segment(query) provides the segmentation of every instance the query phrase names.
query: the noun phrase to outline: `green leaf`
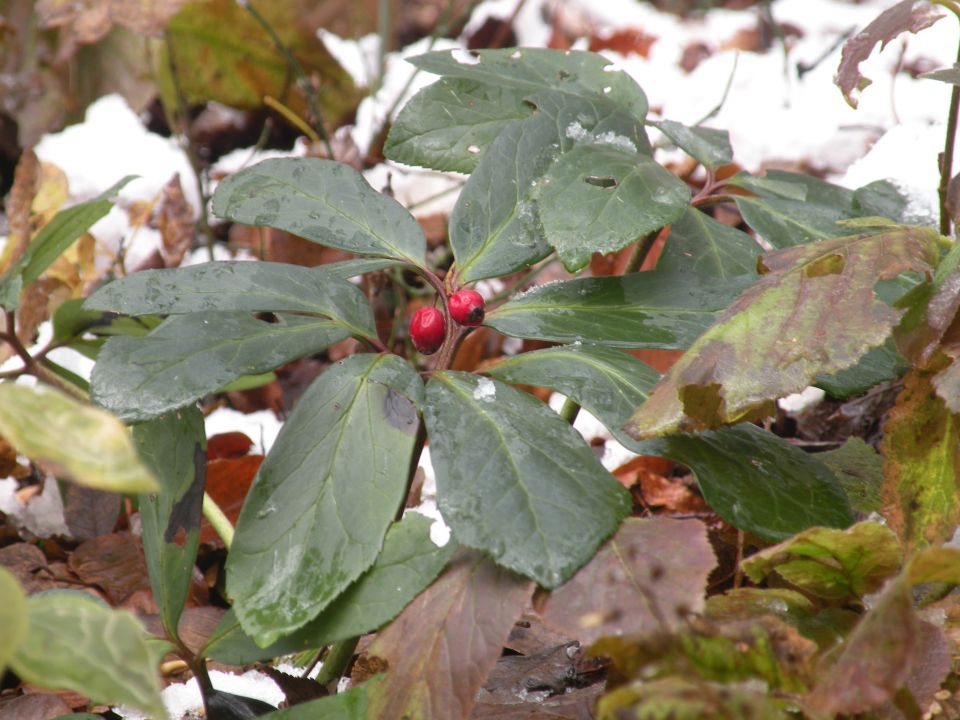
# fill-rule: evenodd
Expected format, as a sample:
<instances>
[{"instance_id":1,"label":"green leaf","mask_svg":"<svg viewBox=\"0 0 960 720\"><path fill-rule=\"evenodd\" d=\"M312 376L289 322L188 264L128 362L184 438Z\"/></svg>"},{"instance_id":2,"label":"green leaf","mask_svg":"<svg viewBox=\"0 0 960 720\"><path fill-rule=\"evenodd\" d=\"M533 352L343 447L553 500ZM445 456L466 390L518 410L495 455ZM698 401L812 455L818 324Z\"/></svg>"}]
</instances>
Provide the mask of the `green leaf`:
<instances>
[{"instance_id":1,"label":"green leaf","mask_svg":"<svg viewBox=\"0 0 960 720\"><path fill-rule=\"evenodd\" d=\"M182 409L134 427L133 437L142 459L160 480L162 488L159 494L142 494L139 498L139 509L142 526L142 542L152 589L162 623L169 637L176 638L179 619L185 604L193 575L199 541L201 514L206 475L206 435L202 413L196 407Z\"/></svg>"},{"instance_id":2,"label":"green leaf","mask_svg":"<svg viewBox=\"0 0 960 720\"><path fill-rule=\"evenodd\" d=\"M436 51L409 59L413 64L423 70L446 77L467 79L498 87L534 94L553 92L597 102L610 101L626 109L640 121L644 120L648 109L646 97L631 76L621 70L613 70L610 61L598 54L581 51L564 51L535 48L488 50L458 51Z\"/></svg>"},{"instance_id":3,"label":"green leaf","mask_svg":"<svg viewBox=\"0 0 960 720\"><path fill-rule=\"evenodd\" d=\"M212 210L217 216L250 225L272 227L288 231L311 241L362 255L382 256L423 266L425 261L426 242L421 228L406 209L392 198L374 190L359 173L344 164L317 158L283 158L266 160L236 173L220 183L213 197Z\"/></svg>"},{"instance_id":4,"label":"green leaf","mask_svg":"<svg viewBox=\"0 0 960 720\"><path fill-rule=\"evenodd\" d=\"M700 678L669 676L651 680L636 680L608 692L601 697L597 705L598 720L618 720L622 718L688 720L714 720L718 718L761 718L765 720L788 720L794 716L784 707L788 703L757 691L754 683L708 683Z\"/></svg>"},{"instance_id":5,"label":"green leaf","mask_svg":"<svg viewBox=\"0 0 960 720\"><path fill-rule=\"evenodd\" d=\"M733 153L727 131L700 127L689 127L677 122L669 120L649 123L665 134L674 144L707 168L715 168L732 163Z\"/></svg>"},{"instance_id":6,"label":"green leaf","mask_svg":"<svg viewBox=\"0 0 960 720\"><path fill-rule=\"evenodd\" d=\"M157 491L158 486L154 476L142 463L133 445L128 429L109 413L82 403L46 386L31 387L9 383L0 384L0 433L19 453L48 466L59 478L97 489L128 493Z\"/></svg>"},{"instance_id":7,"label":"green leaf","mask_svg":"<svg viewBox=\"0 0 960 720\"><path fill-rule=\"evenodd\" d=\"M160 696L160 679L157 668L162 653L149 642L147 633L131 612L110 608L83 591L56 591L33 596L28 599L30 632L12 660L11 666L24 681L40 687L75 691L89 697L96 703L124 704L160 717L166 713Z\"/></svg>"},{"instance_id":8,"label":"green leaf","mask_svg":"<svg viewBox=\"0 0 960 720\"><path fill-rule=\"evenodd\" d=\"M23 589L13 574L5 568L0 565L0 628L4 629L0 637L0 674L4 673L10 661L28 634L29 618L27 599Z\"/></svg>"},{"instance_id":9,"label":"green leaf","mask_svg":"<svg viewBox=\"0 0 960 720\"><path fill-rule=\"evenodd\" d=\"M488 553L501 565L521 573L550 589L564 582L591 557L602 541L611 535L631 508L627 492L607 473L576 431L538 400L503 383L466 373L444 372L433 375L427 386L427 400L424 410L436 473L440 511L460 542Z\"/></svg>"},{"instance_id":10,"label":"green leaf","mask_svg":"<svg viewBox=\"0 0 960 720\"><path fill-rule=\"evenodd\" d=\"M153 418L193 402L244 375L266 372L297 358L313 353L349 336L349 332L331 321L291 315L277 315L274 323L259 320L244 312L220 311L170 317L146 338L113 337L104 345L91 377L92 398L127 421L140 421Z\"/></svg>"},{"instance_id":11,"label":"green leaf","mask_svg":"<svg viewBox=\"0 0 960 720\"><path fill-rule=\"evenodd\" d=\"M686 184L651 158L624 147L630 140L616 136L604 141L595 137L577 145L558 159L544 176L539 195L540 214L548 242L555 248L568 271L573 272L584 267L594 252L607 253L616 251L678 219L688 207L690 192Z\"/></svg>"},{"instance_id":12,"label":"green leaf","mask_svg":"<svg viewBox=\"0 0 960 720\"><path fill-rule=\"evenodd\" d=\"M815 377L852 367L872 347L882 344L903 313L890 307L877 297L873 287L879 279L892 279L905 270L930 271L938 259L937 234L933 229L895 226L880 232L834 239L781 250L764 256L759 268L764 275L725 311L719 320L697 340L654 389L650 399L634 415L625 431L636 438L651 437L669 432L708 429L768 413L774 399L805 388Z\"/></svg>"},{"instance_id":13,"label":"green leaf","mask_svg":"<svg viewBox=\"0 0 960 720\"><path fill-rule=\"evenodd\" d=\"M839 448L817 454L817 459L832 470L839 483L843 487L851 506L855 511L864 515L881 511L882 503L880 492L883 481L882 458L874 449L860 438L852 435Z\"/></svg>"},{"instance_id":14,"label":"green leaf","mask_svg":"<svg viewBox=\"0 0 960 720\"><path fill-rule=\"evenodd\" d=\"M365 684L353 687L337 694L302 703L260 716L264 720L368 720L368 704L367 697L369 684L377 682L375 677Z\"/></svg>"},{"instance_id":15,"label":"green leaf","mask_svg":"<svg viewBox=\"0 0 960 720\"><path fill-rule=\"evenodd\" d=\"M242 509L227 564L227 589L245 631L263 647L308 623L374 563L394 515L403 500L418 423L416 407L421 402L423 387L414 369L397 356L357 354L333 366L316 379L295 408L258 473Z\"/></svg>"},{"instance_id":16,"label":"green leaf","mask_svg":"<svg viewBox=\"0 0 960 720\"><path fill-rule=\"evenodd\" d=\"M160 314L165 315L229 310L256 312L275 311L314 313L332 318L355 334L370 338L376 336L372 310L362 290L326 267L311 268L280 263L237 261L220 261L173 269L141 271L109 283L90 296L84 304L85 309L109 311L132 315Z\"/></svg>"},{"instance_id":17,"label":"green leaf","mask_svg":"<svg viewBox=\"0 0 960 720\"><path fill-rule=\"evenodd\" d=\"M535 108L524 100L525 91L472 80L444 78L418 92L402 109L392 125L383 149L384 155L392 161L444 171L471 173L490 144L510 125L531 115Z\"/></svg>"},{"instance_id":18,"label":"green leaf","mask_svg":"<svg viewBox=\"0 0 960 720\"><path fill-rule=\"evenodd\" d=\"M621 351L600 345L574 344L519 354L502 360L485 371L492 376L509 383L547 387L563 393L596 417L623 443L629 447L636 442L620 430L636 406L646 400L660 375L646 364Z\"/></svg>"},{"instance_id":19,"label":"green leaf","mask_svg":"<svg viewBox=\"0 0 960 720\"><path fill-rule=\"evenodd\" d=\"M818 374L813 383L828 393L831 397L843 399L862 394L881 382L895 379L901 375L909 368L908 364L895 349L892 339L888 338L884 344L871 349L851 367L829 375Z\"/></svg>"},{"instance_id":20,"label":"green leaf","mask_svg":"<svg viewBox=\"0 0 960 720\"><path fill-rule=\"evenodd\" d=\"M714 322L719 312L755 280L756 276L743 276L722 280L685 273L642 272L615 277L583 278L542 285L516 297L487 314L485 324L507 335L567 343L579 341L600 343L612 347L639 348L685 349Z\"/></svg>"},{"instance_id":21,"label":"green leaf","mask_svg":"<svg viewBox=\"0 0 960 720\"><path fill-rule=\"evenodd\" d=\"M898 572L902 562L902 551L896 536L890 529L876 522L861 522L845 530L816 527L802 532L780 544L763 550L742 562L742 569L753 582L758 583L773 571L804 592L820 597L835 600L863 597L880 589L887 580Z\"/></svg>"},{"instance_id":22,"label":"green leaf","mask_svg":"<svg viewBox=\"0 0 960 720\"><path fill-rule=\"evenodd\" d=\"M127 176L95 198L57 213L37 234L21 257L0 278L0 303L7 311L18 308L20 290L35 281L63 252L86 232L91 226L108 213L113 206L112 198L136 176Z\"/></svg>"},{"instance_id":23,"label":"green leaf","mask_svg":"<svg viewBox=\"0 0 960 720\"><path fill-rule=\"evenodd\" d=\"M228 611L208 641L202 654L228 664L240 665L322 646L374 631L393 618L417 595L435 579L449 559L456 546L452 541L442 548L434 545L429 538L430 519L411 512L402 520L392 525L386 534L383 547L374 564L314 619L300 629L265 648L260 647L244 633L233 611Z\"/></svg>"},{"instance_id":24,"label":"green leaf","mask_svg":"<svg viewBox=\"0 0 960 720\"><path fill-rule=\"evenodd\" d=\"M745 233L715 220L708 215L693 208L687 208L682 216L673 224L656 267L656 272L673 272L690 271L711 277L724 278L755 273L757 259L762 251L756 241Z\"/></svg>"},{"instance_id":25,"label":"green leaf","mask_svg":"<svg viewBox=\"0 0 960 720\"><path fill-rule=\"evenodd\" d=\"M666 456L689 467L694 473L706 501L729 524L768 540L781 541L798 532L814 526L846 527L854 521L844 493L831 471L814 457L791 445L782 439L751 424L741 425L696 435L674 435L643 443L633 449L643 454Z\"/></svg>"}]
</instances>

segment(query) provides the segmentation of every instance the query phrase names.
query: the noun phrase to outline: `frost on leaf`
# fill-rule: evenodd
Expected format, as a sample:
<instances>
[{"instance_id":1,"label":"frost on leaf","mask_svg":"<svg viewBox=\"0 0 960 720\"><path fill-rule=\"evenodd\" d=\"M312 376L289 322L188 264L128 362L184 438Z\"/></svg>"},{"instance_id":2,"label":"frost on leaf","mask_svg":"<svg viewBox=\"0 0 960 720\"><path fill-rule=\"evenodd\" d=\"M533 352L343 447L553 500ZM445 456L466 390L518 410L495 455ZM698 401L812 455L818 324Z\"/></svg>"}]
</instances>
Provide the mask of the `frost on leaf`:
<instances>
[{"instance_id":1,"label":"frost on leaf","mask_svg":"<svg viewBox=\"0 0 960 720\"><path fill-rule=\"evenodd\" d=\"M875 283L907 271L930 273L937 260L937 233L930 228L894 227L875 233L843 237L787 248L764 256L757 264L762 278L742 294L691 347L654 389L649 400L636 411L625 429L633 438L644 439L673 432L709 429L761 415L771 408L773 399L804 389L818 374L830 374L853 366L866 351L883 343L905 311L887 306L874 292Z\"/></svg>"},{"instance_id":2,"label":"frost on leaf","mask_svg":"<svg viewBox=\"0 0 960 720\"><path fill-rule=\"evenodd\" d=\"M860 63L868 58L877 42L881 42L881 50L892 40L904 32L916 33L932 25L944 15L935 4L921 0L903 0L882 13L862 31L851 37L843 46L841 60L835 80L848 104L856 109L859 99L853 95L855 90L858 94L873 82L861 74L859 68Z\"/></svg>"}]
</instances>

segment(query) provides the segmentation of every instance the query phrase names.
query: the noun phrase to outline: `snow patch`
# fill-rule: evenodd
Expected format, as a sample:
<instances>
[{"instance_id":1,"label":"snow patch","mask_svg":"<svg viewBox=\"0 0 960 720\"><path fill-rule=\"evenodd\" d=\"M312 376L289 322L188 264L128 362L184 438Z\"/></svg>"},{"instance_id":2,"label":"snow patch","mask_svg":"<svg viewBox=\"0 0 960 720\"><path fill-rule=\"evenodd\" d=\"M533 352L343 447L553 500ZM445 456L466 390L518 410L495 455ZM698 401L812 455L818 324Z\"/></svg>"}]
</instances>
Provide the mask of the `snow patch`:
<instances>
[{"instance_id":1,"label":"snow patch","mask_svg":"<svg viewBox=\"0 0 960 720\"><path fill-rule=\"evenodd\" d=\"M473 392L473 399L475 400L489 403L494 401L496 397L496 388L494 382L490 379L482 376L479 380L477 387Z\"/></svg>"}]
</instances>

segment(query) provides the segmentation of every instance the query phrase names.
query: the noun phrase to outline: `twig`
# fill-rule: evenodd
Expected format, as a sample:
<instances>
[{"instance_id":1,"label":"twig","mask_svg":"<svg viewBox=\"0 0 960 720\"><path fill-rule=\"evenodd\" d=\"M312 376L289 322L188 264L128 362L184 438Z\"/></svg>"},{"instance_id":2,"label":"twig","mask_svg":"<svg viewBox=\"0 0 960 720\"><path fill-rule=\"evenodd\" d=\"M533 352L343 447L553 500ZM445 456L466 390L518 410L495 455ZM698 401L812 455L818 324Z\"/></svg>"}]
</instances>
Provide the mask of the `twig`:
<instances>
[{"instance_id":1,"label":"twig","mask_svg":"<svg viewBox=\"0 0 960 720\"><path fill-rule=\"evenodd\" d=\"M319 142L320 138L314 129L289 108L278 100L267 94L263 99L264 104L283 116L287 121L306 136L314 143Z\"/></svg>"},{"instance_id":2,"label":"twig","mask_svg":"<svg viewBox=\"0 0 960 720\"><path fill-rule=\"evenodd\" d=\"M228 551L231 547L235 534L235 530L230 520L216 502L204 491L202 506L202 512L203 516L210 524L223 542Z\"/></svg>"},{"instance_id":3,"label":"twig","mask_svg":"<svg viewBox=\"0 0 960 720\"><path fill-rule=\"evenodd\" d=\"M940 158L940 183L938 188L940 220L940 235L949 236L951 225L948 206L948 193L949 185L952 175L953 160L958 120L958 110L960 110L960 86L954 84L952 87L950 104L949 108L944 151ZM958 46L957 60L960 64L960 46Z\"/></svg>"}]
</instances>

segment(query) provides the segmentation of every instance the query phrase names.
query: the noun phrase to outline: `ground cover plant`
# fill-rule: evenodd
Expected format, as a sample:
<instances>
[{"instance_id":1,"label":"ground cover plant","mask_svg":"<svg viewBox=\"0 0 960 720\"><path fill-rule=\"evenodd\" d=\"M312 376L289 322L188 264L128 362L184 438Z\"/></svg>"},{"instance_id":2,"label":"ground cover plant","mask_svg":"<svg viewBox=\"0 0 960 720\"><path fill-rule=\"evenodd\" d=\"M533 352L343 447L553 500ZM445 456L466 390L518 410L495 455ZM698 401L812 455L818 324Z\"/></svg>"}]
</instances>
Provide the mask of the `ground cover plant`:
<instances>
[{"instance_id":1,"label":"ground cover plant","mask_svg":"<svg viewBox=\"0 0 960 720\"><path fill-rule=\"evenodd\" d=\"M952 159L960 92L957 68L931 73L930 81L952 83L939 219L913 217L895 185L882 181L851 191L802 173L738 173L726 132L649 119L646 96L633 78L591 52L513 48L428 52L410 61L440 78L406 104L387 135L383 153L394 162L468 174L449 221L449 242L431 245L408 210L345 163L318 157L268 159L223 178L212 197L212 215L238 225L276 228L351 256L312 267L279 262L222 261L131 273L57 309L53 342L82 349L97 359L89 385L26 348L16 332L17 309L48 268L106 211L125 179L96 199L60 213L7 258L0 286L9 343L41 385L0 384L0 435L19 452L71 482L134 496L161 630L151 635L133 617L74 590L32 594L0 567L0 664L36 686L66 689L161 716L159 662L171 651L198 677L210 717L466 718L471 717L921 717L934 701L951 710L953 589L960 584L960 551L950 543L959 524L956 321L960 300ZM226 388L257 385L289 363L352 339L352 350L329 364L302 394L258 470L234 529L207 494L208 448L199 401ZM777 400L811 385L822 387L837 404L894 389L878 449L854 435L813 454L777 434ZM213 688L206 661L246 665L327 648L309 701L279 710ZM203 515L214 524L226 549L224 595L231 607L198 643L180 630L197 559ZM869 82L857 69L878 43L933 25L953 3L903 2L847 41L836 84L852 104ZM698 491L680 491L696 511L652 517L636 478L657 468L690 468ZM572 424L583 408L639 456L633 479L609 473ZM442 547L431 539L429 518L407 512L424 447L435 469L438 507L453 536ZM526 350L465 370L456 365L474 338L520 338ZM654 160L651 127L697 162L703 176L688 183ZM530 610L558 640L547 652L524 652ZM548 388L567 398L558 413L529 389ZM735 206L744 229L722 224L711 211ZM348 673L355 683L348 692L313 699ZM604 274L593 260L618 253L623 270ZM504 288L486 301L475 288L492 279ZM675 353L663 375L630 351L656 361Z\"/></svg>"}]
</instances>

